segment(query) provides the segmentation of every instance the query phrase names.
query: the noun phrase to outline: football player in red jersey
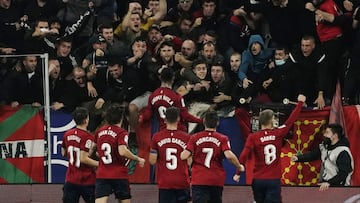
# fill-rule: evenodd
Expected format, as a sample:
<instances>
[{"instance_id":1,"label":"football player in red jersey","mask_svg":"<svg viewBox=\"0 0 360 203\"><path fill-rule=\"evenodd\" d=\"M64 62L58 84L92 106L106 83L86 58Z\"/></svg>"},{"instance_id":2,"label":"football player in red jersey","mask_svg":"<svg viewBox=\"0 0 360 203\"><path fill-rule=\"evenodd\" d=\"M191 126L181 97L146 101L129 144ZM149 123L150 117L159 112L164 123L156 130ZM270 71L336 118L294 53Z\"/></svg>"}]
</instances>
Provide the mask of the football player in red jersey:
<instances>
[{"instance_id":1,"label":"football player in red jersey","mask_svg":"<svg viewBox=\"0 0 360 203\"><path fill-rule=\"evenodd\" d=\"M163 68L160 74L161 86L157 89L150 95L147 107L143 110L142 115L140 115L139 121L141 122L150 120L153 114L154 113L159 121L160 125L160 130L165 129L166 125L164 121L165 117L165 112L168 107L174 106L180 109L180 120L178 123L178 129L185 131L187 130L186 122L202 123L202 119L195 117L188 112L186 107L182 96L172 89L173 82L175 77L172 68Z\"/></svg>"},{"instance_id":2,"label":"football player in red jersey","mask_svg":"<svg viewBox=\"0 0 360 203\"><path fill-rule=\"evenodd\" d=\"M105 117L108 123L98 130L95 137L95 142L99 157L99 166L96 175L96 185L95 189L96 203L106 203L110 194L114 193L116 198L121 203L130 203L131 196L128 178L128 170L127 165L130 160L134 160L138 162L140 167L144 166L145 161L144 159L133 154L128 148L128 132L121 127L123 121L125 108L119 104L114 103L107 109Z\"/></svg>"},{"instance_id":3,"label":"football player in red jersey","mask_svg":"<svg viewBox=\"0 0 360 203\"><path fill-rule=\"evenodd\" d=\"M86 108L79 107L74 110L73 115L74 120L76 124L76 128L71 129L65 132L63 139L62 146L62 155L67 156L69 165L68 166L66 174L65 183L63 189L63 203L75 203L79 202L81 195L86 203L91 203L95 202L95 171L94 167L98 167L98 161L93 160L89 156L90 152L89 152L92 148L94 136L86 130L89 122L89 116L88 112Z\"/></svg>"},{"instance_id":4,"label":"football player in red jersey","mask_svg":"<svg viewBox=\"0 0 360 203\"><path fill-rule=\"evenodd\" d=\"M196 134L192 135L184 150L181 154L181 159L184 160L192 156L193 161L192 168L192 177L191 181L192 189L192 197L193 203L214 202L222 202L222 193L226 175L222 163L224 156L240 171L244 171L244 167L239 162L235 154L231 150L230 142L227 136L215 131L219 123L219 117L215 111L209 111L211 112L206 112L204 120L205 130Z\"/></svg>"},{"instance_id":5,"label":"football player in red jersey","mask_svg":"<svg viewBox=\"0 0 360 203\"><path fill-rule=\"evenodd\" d=\"M255 160L254 172L254 178L252 184L254 199L257 202L268 202L281 203L281 163L280 156L283 140L297 118L301 111L303 104L306 100L305 96L300 94L298 97L298 101L297 105L283 125L277 128L274 128L274 123L275 119L273 110L267 109L260 112L259 119L261 130L250 134L247 139L243 150L239 159L240 163L244 164L247 160L250 154L252 153ZM239 181L240 176L240 172L238 171L233 177L234 181Z\"/></svg>"},{"instance_id":6,"label":"football player in red jersey","mask_svg":"<svg viewBox=\"0 0 360 203\"><path fill-rule=\"evenodd\" d=\"M166 128L155 134L152 139L150 155L149 156L149 161L152 165L156 164L157 181L159 190L159 203L186 203L191 201L190 192L190 181L188 171L188 165L186 160L181 160L180 155L189 139L190 139L190 135L177 129L178 120L180 120L179 109L175 107L170 107L166 109L165 116Z\"/></svg>"}]
</instances>

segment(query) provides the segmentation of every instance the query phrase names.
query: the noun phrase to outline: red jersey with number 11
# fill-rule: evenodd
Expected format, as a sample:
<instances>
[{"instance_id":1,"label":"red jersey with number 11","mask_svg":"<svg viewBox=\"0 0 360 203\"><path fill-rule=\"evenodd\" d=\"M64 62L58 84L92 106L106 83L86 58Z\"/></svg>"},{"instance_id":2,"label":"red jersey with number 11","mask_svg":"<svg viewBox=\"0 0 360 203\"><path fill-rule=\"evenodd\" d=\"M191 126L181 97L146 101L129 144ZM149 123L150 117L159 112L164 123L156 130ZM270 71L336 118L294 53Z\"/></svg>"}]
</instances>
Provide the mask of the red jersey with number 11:
<instances>
[{"instance_id":1,"label":"red jersey with number 11","mask_svg":"<svg viewBox=\"0 0 360 203\"><path fill-rule=\"evenodd\" d=\"M67 169L65 181L70 183L82 185L95 185L95 172L94 167L84 164L80 163L80 152L83 151L88 152L94 140L94 136L89 132L78 128L75 128L65 132L63 139L62 146L66 151L66 155L68 159L68 169Z\"/></svg>"}]
</instances>

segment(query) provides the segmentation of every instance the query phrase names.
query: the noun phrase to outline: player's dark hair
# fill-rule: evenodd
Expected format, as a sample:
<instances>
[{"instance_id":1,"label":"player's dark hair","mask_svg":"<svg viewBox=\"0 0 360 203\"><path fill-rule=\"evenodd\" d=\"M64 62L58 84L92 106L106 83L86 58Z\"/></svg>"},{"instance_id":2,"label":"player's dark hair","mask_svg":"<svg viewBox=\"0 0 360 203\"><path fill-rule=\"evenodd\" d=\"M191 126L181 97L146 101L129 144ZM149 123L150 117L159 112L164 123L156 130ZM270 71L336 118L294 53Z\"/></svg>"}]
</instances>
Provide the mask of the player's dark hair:
<instances>
[{"instance_id":1,"label":"player's dark hair","mask_svg":"<svg viewBox=\"0 0 360 203\"><path fill-rule=\"evenodd\" d=\"M124 106L121 105L117 103L114 103L110 105L110 106L107 110L105 116L105 118L108 123L108 124L112 125L121 123L121 122L123 119L125 114L125 110Z\"/></svg>"},{"instance_id":2,"label":"player's dark hair","mask_svg":"<svg viewBox=\"0 0 360 203\"><path fill-rule=\"evenodd\" d=\"M260 125L269 125L272 121L274 114L273 110L269 109L264 109L266 110L261 111L259 117L259 121Z\"/></svg>"},{"instance_id":3,"label":"player's dark hair","mask_svg":"<svg viewBox=\"0 0 360 203\"><path fill-rule=\"evenodd\" d=\"M160 80L165 83L172 83L174 79L174 72L172 68L163 68L163 69L160 74Z\"/></svg>"},{"instance_id":4,"label":"player's dark hair","mask_svg":"<svg viewBox=\"0 0 360 203\"><path fill-rule=\"evenodd\" d=\"M340 124L334 123L332 123L328 125L327 128L328 128L333 132L331 133L337 134L339 139L342 139L340 138L344 137L343 130L342 126Z\"/></svg>"},{"instance_id":5,"label":"player's dark hair","mask_svg":"<svg viewBox=\"0 0 360 203\"><path fill-rule=\"evenodd\" d=\"M81 125L85 123L85 119L87 119L89 114L88 110L86 108L82 107L75 107L77 108L73 111L72 115L74 120L76 124L77 125Z\"/></svg>"},{"instance_id":6,"label":"player's dark hair","mask_svg":"<svg viewBox=\"0 0 360 203\"><path fill-rule=\"evenodd\" d=\"M169 123L176 123L179 117L180 112L178 108L176 107L168 107L166 110L165 114L166 118L166 121Z\"/></svg>"},{"instance_id":7,"label":"player's dark hair","mask_svg":"<svg viewBox=\"0 0 360 203\"><path fill-rule=\"evenodd\" d=\"M218 124L219 118L216 111L209 111L205 113L204 119L204 123L205 127L210 128L216 128Z\"/></svg>"}]
</instances>

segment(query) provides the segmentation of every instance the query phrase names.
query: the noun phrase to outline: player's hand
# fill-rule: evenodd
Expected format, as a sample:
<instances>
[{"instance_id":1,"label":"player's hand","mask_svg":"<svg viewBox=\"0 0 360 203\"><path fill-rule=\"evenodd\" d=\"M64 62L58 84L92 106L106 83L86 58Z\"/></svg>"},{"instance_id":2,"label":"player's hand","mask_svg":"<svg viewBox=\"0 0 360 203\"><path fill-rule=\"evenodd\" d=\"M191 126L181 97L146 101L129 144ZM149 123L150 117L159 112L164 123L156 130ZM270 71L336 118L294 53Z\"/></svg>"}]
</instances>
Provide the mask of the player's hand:
<instances>
[{"instance_id":1,"label":"player's hand","mask_svg":"<svg viewBox=\"0 0 360 203\"><path fill-rule=\"evenodd\" d=\"M240 175L235 174L233 177L233 179L235 182L239 182L240 180Z\"/></svg>"},{"instance_id":2,"label":"player's hand","mask_svg":"<svg viewBox=\"0 0 360 203\"><path fill-rule=\"evenodd\" d=\"M295 155L294 154L291 158L291 161L294 162L298 161L298 157Z\"/></svg>"},{"instance_id":3,"label":"player's hand","mask_svg":"<svg viewBox=\"0 0 360 203\"><path fill-rule=\"evenodd\" d=\"M318 109L323 109L325 106L325 102L324 98L320 93L314 103L315 104L317 104Z\"/></svg>"},{"instance_id":4,"label":"player's hand","mask_svg":"<svg viewBox=\"0 0 360 203\"><path fill-rule=\"evenodd\" d=\"M321 192L326 190L330 187L330 183L326 182L322 182L322 183L317 184L320 185L319 191L321 191Z\"/></svg>"},{"instance_id":5,"label":"player's hand","mask_svg":"<svg viewBox=\"0 0 360 203\"><path fill-rule=\"evenodd\" d=\"M138 160L137 160L140 167L144 167L145 161L146 160L140 157L138 157Z\"/></svg>"},{"instance_id":6,"label":"player's hand","mask_svg":"<svg viewBox=\"0 0 360 203\"><path fill-rule=\"evenodd\" d=\"M300 94L298 96L298 101L300 101L304 103L305 103L306 99L306 97L304 95Z\"/></svg>"}]
</instances>

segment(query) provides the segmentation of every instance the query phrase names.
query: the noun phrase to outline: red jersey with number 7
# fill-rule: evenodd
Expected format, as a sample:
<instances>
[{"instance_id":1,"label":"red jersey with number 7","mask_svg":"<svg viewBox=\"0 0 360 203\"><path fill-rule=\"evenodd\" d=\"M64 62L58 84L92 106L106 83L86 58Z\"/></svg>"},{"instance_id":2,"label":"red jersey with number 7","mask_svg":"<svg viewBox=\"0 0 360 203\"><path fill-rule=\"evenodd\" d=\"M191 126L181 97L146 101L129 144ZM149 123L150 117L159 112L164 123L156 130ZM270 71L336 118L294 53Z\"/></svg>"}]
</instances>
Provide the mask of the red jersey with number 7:
<instances>
[{"instance_id":1,"label":"red jersey with number 7","mask_svg":"<svg viewBox=\"0 0 360 203\"><path fill-rule=\"evenodd\" d=\"M97 170L96 177L98 179L128 179L128 167L127 169L128 159L120 155L118 149L119 145L127 145L128 141L128 132L122 128L115 125L105 125L98 130L96 134L95 139L98 154L99 158L99 166Z\"/></svg>"},{"instance_id":2,"label":"red jersey with number 7","mask_svg":"<svg viewBox=\"0 0 360 203\"><path fill-rule=\"evenodd\" d=\"M95 171L94 167L84 164L80 163L80 152L82 151L89 152L90 149L94 140L94 136L90 132L77 128L66 131L63 138L62 146L66 151L66 155L68 159L68 166L65 179L65 182L82 185L95 185Z\"/></svg>"},{"instance_id":3,"label":"red jersey with number 7","mask_svg":"<svg viewBox=\"0 0 360 203\"><path fill-rule=\"evenodd\" d=\"M192 170L192 174L191 185L201 185L222 186L224 185L226 176L225 171L223 167L222 162L224 158L224 151L231 150L230 143L227 136L224 135L215 131L202 131L191 136L191 137L185 149L192 153L193 163Z\"/></svg>"},{"instance_id":4,"label":"red jersey with number 7","mask_svg":"<svg viewBox=\"0 0 360 203\"><path fill-rule=\"evenodd\" d=\"M186 145L190 138L190 135L182 131L178 130L171 130L165 129L153 135L151 146L151 153L157 153L157 162L156 167L158 187L161 189L184 189L189 188L190 181L188 171L188 165L186 160L180 160L180 154L184 149Z\"/></svg>"},{"instance_id":5,"label":"red jersey with number 7","mask_svg":"<svg viewBox=\"0 0 360 203\"><path fill-rule=\"evenodd\" d=\"M151 94L149 98L147 107L143 111L142 116L144 121L150 120L151 116L155 114L160 124L160 130L165 129L166 125L164 121L165 117L165 112L167 108L173 106L179 108L180 112L180 116L181 120L178 124L178 129L181 130L186 131L187 128L186 125L187 122L202 123L202 120L188 113L188 112L183 99L181 95L167 87L160 87Z\"/></svg>"},{"instance_id":6,"label":"red jersey with number 7","mask_svg":"<svg viewBox=\"0 0 360 203\"><path fill-rule=\"evenodd\" d=\"M299 102L289 117L282 126L272 129L266 129L250 134L247 139L243 150L240 156L239 160L241 164L245 164L246 161L251 153L253 153L255 161L254 171L253 171L255 179L281 179L281 163L280 156L283 140L286 135L292 126L296 119L300 113L303 102Z\"/></svg>"}]
</instances>

